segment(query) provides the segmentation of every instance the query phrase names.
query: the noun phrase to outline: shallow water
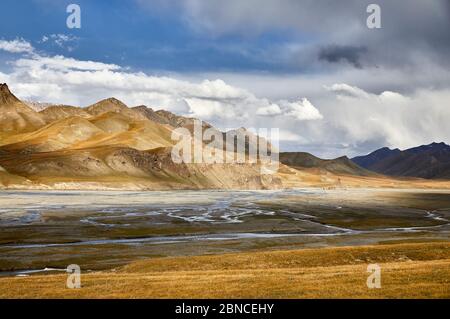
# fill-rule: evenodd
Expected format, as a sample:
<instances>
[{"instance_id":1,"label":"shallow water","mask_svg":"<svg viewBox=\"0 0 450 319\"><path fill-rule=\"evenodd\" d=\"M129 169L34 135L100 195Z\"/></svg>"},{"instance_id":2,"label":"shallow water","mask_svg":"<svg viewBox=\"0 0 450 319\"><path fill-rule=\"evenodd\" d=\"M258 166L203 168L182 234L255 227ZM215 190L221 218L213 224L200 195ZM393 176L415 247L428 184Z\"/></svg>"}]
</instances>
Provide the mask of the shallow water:
<instances>
[{"instance_id":1,"label":"shallow water","mask_svg":"<svg viewBox=\"0 0 450 319\"><path fill-rule=\"evenodd\" d=\"M18 192L12 191L0 192L0 270L33 270L46 268L60 268L71 263L80 263L91 268L106 268L128 262L143 257L211 253L281 246L291 248L310 245L361 244L393 239L399 240L416 239L448 239L450 230L449 217L450 195L439 196L439 204L430 205L430 209L424 209L435 196L420 195L425 199L419 201L406 199L401 203L370 190L334 191L325 191L318 189L299 189L286 191L175 191L153 192L95 192L61 191L44 192L36 191ZM401 191L394 196L403 196Z\"/></svg>"}]
</instances>

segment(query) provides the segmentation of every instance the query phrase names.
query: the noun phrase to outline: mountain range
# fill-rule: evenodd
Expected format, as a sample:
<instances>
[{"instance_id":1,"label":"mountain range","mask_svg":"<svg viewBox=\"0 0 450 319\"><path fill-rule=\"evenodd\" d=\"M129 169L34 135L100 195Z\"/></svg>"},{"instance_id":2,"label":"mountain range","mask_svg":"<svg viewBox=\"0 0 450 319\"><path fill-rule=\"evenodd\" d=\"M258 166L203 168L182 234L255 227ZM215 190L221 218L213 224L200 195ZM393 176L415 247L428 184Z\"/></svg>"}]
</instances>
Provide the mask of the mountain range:
<instances>
[{"instance_id":1,"label":"mountain range","mask_svg":"<svg viewBox=\"0 0 450 319\"><path fill-rule=\"evenodd\" d=\"M450 179L450 146L442 142L440 143L432 143L428 145L424 145L404 150L384 148L375 151L365 156L353 157L352 161L362 167L378 173L391 176L406 177L414 177L430 179Z\"/></svg>"},{"instance_id":2,"label":"mountain range","mask_svg":"<svg viewBox=\"0 0 450 319\"><path fill-rule=\"evenodd\" d=\"M109 98L85 107L62 105L24 103L11 92L6 84L0 84L0 188L51 189L125 189L129 190L180 189L271 189L295 187L335 187L342 184L358 186L395 185L403 187L402 181L394 180L372 171L373 167L365 164L375 165L382 158L386 160L391 157L380 152L358 164L358 159L350 160L346 157L329 160L323 160L307 153L280 153L279 170L274 174L265 174L259 159L256 163L225 163L221 164L193 163L174 163L171 154L176 142L171 137L176 128L185 128L189 132L193 132L196 119L174 114L165 110L155 110L146 106L129 107L116 98ZM255 140L247 138L254 135L244 128L223 132L202 121L202 130L211 129L223 138L225 156L234 158L239 150L229 151L226 138L227 134L247 137L245 141L245 153ZM264 138L257 137L258 143L267 143L267 149L272 147ZM439 167L432 177L439 176L443 170ZM437 161L441 161L441 157L435 155Z\"/></svg>"},{"instance_id":3,"label":"mountain range","mask_svg":"<svg viewBox=\"0 0 450 319\"><path fill-rule=\"evenodd\" d=\"M266 176L261 173L260 163L239 165L229 164L174 164L171 158L171 150L175 143L171 138L173 130L177 127L191 128L194 119L178 116L166 111L156 111L142 106L130 108L116 98L109 98L84 108L65 105L54 105L37 112L13 95L6 84L0 84L0 186L17 185L56 188L84 188L159 189L231 188L245 188L260 189L281 187L280 176Z\"/></svg>"},{"instance_id":4,"label":"mountain range","mask_svg":"<svg viewBox=\"0 0 450 319\"><path fill-rule=\"evenodd\" d=\"M374 176L377 174L361 167L353 162L347 157L345 156L334 159L321 159L309 153L303 152L281 152L279 157L281 163L300 170L307 169L316 169L330 172L338 174L361 176Z\"/></svg>"}]
</instances>

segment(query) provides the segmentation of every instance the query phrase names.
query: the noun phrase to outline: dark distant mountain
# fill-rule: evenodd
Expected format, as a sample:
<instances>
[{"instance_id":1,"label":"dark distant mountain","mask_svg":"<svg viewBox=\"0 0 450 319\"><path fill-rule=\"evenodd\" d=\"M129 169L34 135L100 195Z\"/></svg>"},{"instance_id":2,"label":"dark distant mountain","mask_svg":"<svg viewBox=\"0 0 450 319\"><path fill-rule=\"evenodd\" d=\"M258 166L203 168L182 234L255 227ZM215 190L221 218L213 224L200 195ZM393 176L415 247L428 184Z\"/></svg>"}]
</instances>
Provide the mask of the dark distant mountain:
<instances>
[{"instance_id":1,"label":"dark distant mountain","mask_svg":"<svg viewBox=\"0 0 450 319\"><path fill-rule=\"evenodd\" d=\"M352 175L363 176L371 176L376 174L361 167L356 164L349 159L345 156L334 159L321 159L311 154L304 152L282 152L279 156L281 163L292 167L297 169L314 168L322 169L336 174Z\"/></svg>"},{"instance_id":2,"label":"dark distant mountain","mask_svg":"<svg viewBox=\"0 0 450 319\"><path fill-rule=\"evenodd\" d=\"M379 149L365 156L359 156L352 159L352 161L360 166L368 169L374 164L394 155L398 155L401 151L398 149L391 149L387 147L386 147Z\"/></svg>"},{"instance_id":3,"label":"dark distant mountain","mask_svg":"<svg viewBox=\"0 0 450 319\"><path fill-rule=\"evenodd\" d=\"M444 143L433 143L401 151L397 149L391 150L387 148L383 148L364 156L354 157L352 161L361 166L369 170L382 174L393 176L417 177L431 179L450 179L450 146Z\"/></svg>"}]
</instances>

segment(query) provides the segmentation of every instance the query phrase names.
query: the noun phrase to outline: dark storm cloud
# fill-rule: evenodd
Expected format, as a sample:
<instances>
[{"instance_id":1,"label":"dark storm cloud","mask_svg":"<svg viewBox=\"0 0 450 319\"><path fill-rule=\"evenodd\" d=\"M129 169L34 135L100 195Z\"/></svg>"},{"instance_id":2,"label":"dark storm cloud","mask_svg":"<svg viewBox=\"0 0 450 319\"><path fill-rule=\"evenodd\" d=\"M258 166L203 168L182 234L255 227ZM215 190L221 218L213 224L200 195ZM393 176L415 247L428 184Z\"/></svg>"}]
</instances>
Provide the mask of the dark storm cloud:
<instances>
[{"instance_id":1,"label":"dark storm cloud","mask_svg":"<svg viewBox=\"0 0 450 319\"><path fill-rule=\"evenodd\" d=\"M432 0L428 1L418 0L323 0L319 1L307 0L211 0L205 1L195 0L175 1L171 2L172 12L180 12L183 19L195 32L204 33L218 37L231 35L254 36L280 31L284 34L298 34L302 40L305 36L311 41L291 43L292 39L285 39L289 46L275 51L272 46L269 53L261 49L261 59L268 55L282 68L283 63L298 69L308 68L317 62L330 63L344 67L359 67L374 66L400 69L409 68L414 64L432 61L450 69L450 61L447 57L450 53L450 0ZM366 11L368 4L377 3L381 8L382 29L369 29L365 23L369 15ZM135 0L153 10L161 0ZM311 52L319 52L319 59ZM360 60L364 54L364 63Z\"/></svg>"},{"instance_id":2,"label":"dark storm cloud","mask_svg":"<svg viewBox=\"0 0 450 319\"><path fill-rule=\"evenodd\" d=\"M320 49L318 59L332 63L337 63L346 62L352 65L357 68L362 68L361 60L361 56L368 51L366 47L346 45L329 45L331 46L324 47Z\"/></svg>"}]
</instances>

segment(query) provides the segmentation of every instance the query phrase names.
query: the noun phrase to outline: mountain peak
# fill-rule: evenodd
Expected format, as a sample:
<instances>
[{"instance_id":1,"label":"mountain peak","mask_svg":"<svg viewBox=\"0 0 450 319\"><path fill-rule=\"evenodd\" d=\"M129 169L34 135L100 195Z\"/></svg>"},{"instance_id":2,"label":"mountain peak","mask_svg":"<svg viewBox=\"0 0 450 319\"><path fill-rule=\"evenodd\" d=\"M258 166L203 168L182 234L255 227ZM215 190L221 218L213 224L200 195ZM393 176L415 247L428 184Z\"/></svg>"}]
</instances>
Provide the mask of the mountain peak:
<instances>
[{"instance_id":1,"label":"mountain peak","mask_svg":"<svg viewBox=\"0 0 450 319\"><path fill-rule=\"evenodd\" d=\"M351 160L357 164L375 172L387 175L394 176L415 177L433 179L441 179L450 178L450 146L443 142L434 142L427 145L422 145L401 151L397 149L393 150L380 149L366 156L360 156Z\"/></svg>"},{"instance_id":2,"label":"mountain peak","mask_svg":"<svg viewBox=\"0 0 450 319\"><path fill-rule=\"evenodd\" d=\"M105 99L97 103L97 104L104 103L108 103L116 105L125 106L126 106L123 102L114 97L110 97L110 98Z\"/></svg>"},{"instance_id":3,"label":"mountain peak","mask_svg":"<svg viewBox=\"0 0 450 319\"><path fill-rule=\"evenodd\" d=\"M429 145L431 146L436 146L447 147L450 145L445 144L447 143L441 142L434 142Z\"/></svg>"},{"instance_id":4,"label":"mountain peak","mask_svg":"<svg viewBox=\"0 0 450 319\"><path fill-rule=\"evenodd\" d=\"M19 102L19 99L11 93L7 84L5 83L1 84L0 85L0 105L3 104L8 104L12 103Z\"/></svg>"},{"instance_id":5,"label":"mountain peak","mask_svg":"<svg viewBox=\"0 0 450 319\"><path fill-rule=\"evenodd\" d=\"M397 148L396 149L392 149L388 147L383 147L381 148L376 150L372 152L367 155L362 156L358 156L351 159L353 162L362 167L368 169L373 165L378 162L387 158L397 155L402 152Z\"/></svg>"},{"instance_id":6,"label":"mountain peak","mask_svg":"<svg viewBox=\"0 0 450 319\"><path fill-rule=\"evenodd\" d=\"M388 153L396 153L401 151L398 148L392 149L388 147L383 147L381 148L376 150L370 153L369 155L371 154L375 154L379 153L377 154Z\"/></svg>"},{"instance_id":7,"label":"mountain peak","mask_svg":"<svg viewBox=\"0 0 450 319\"><path fill-rule=\"evenodd\" d=\"M438 142L434 142L427 145L423 145L405 150L405 152L414 153L422 152L426 151L430 151L449 150L450 148L450 146L443 142L436 143Z\"/></svg>"},{"instance_id":8,"label":"mountain peak","mask_svg":"<svg viewBox=\"0 0 450 319\"><path fill-rule=\"evenodd\" d=\"M0 132L7 132L8 134L15 133L23 133L33 131L45 125L45 122L41 115L22 102L13 94L11 92L7 84L5 83L0 84Z\"/></svg>"},{"instance_id":9,"label":"mountain peak","mask_svg":"<svg viewBox=\"0 0 450 319\"><path fill-rule=\"evenodd\" d=\"M140 105L133 107L133 109L145 111L147 110L153 112L154 112L153 108L149 107L145 105Z\"/></svg>"},{"instance_id":10,"label":"mountain peak","mask_svg":"<svg viewBox=\"0 0 450 319\"><path fill-rule=\"evenodd\" d=\"M105 99L104 99L86 108L86 111L92 115L96 116L104 113L111 112L121 113L122 112L129 112L129 108L121 101L113 97Z\"/></svg>"}]
</instances>

